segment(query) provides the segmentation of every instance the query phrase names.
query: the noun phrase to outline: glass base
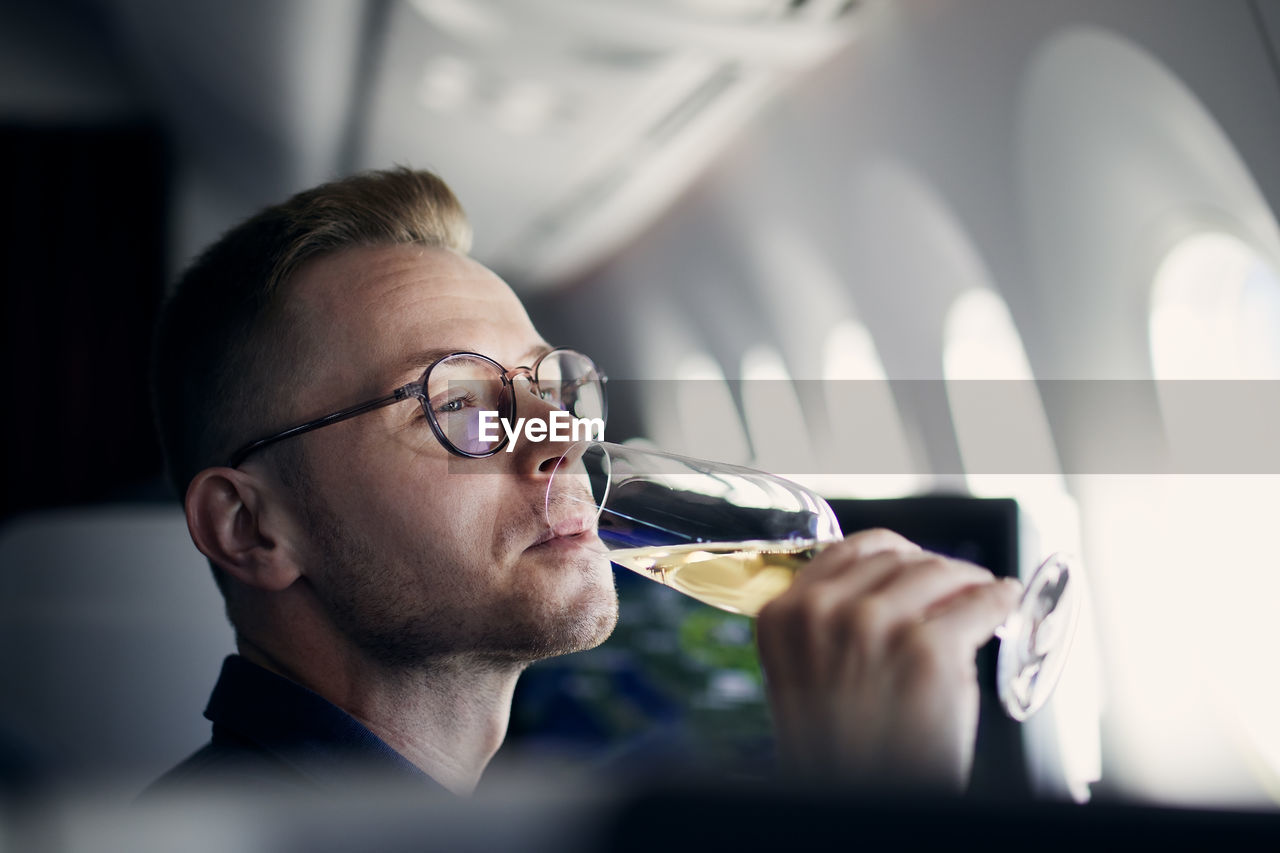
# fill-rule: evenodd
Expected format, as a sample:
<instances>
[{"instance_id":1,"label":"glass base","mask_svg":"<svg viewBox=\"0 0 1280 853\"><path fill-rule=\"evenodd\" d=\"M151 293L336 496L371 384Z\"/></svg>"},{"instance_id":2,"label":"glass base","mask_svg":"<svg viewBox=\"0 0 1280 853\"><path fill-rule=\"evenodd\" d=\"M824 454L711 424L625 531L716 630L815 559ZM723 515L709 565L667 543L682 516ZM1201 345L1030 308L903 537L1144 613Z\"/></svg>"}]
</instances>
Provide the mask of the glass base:
<instances>
[{"instance_id":1,"label":"glass base","mask_svg":"<svg viewBox=\"0 0 1280 853\"><path fill-rule=\"evenodd\" d=\"M1018 722L1027 719L1045 704L1061 676L1074 636L1081 606L1081 586L1078 567L1073 559L1062 554L1054 554L1039 566L1027 583L1018 609L997 633L1001 637L996 674L999 698L1008 715Z\"/></svg>"}]
</instances>

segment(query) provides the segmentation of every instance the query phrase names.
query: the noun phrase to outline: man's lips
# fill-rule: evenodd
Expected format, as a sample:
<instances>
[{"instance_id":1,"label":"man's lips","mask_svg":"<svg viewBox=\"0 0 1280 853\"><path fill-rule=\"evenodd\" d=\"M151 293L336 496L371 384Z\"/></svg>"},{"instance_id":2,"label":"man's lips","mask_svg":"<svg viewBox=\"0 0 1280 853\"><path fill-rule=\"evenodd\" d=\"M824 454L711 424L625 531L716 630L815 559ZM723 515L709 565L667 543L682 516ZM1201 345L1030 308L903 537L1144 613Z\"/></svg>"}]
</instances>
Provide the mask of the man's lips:
<instances>
[{"instance_id":1,"label":"man's lips","mask_svg":"<svg viewBox=\"0 0 1280 853\"><path fill-rule=\"evenodd\" d=\"M595 521L593 516L575 516L556 521L553 526L543 532L529 547L537 547L556 540L570 539L588 533L594 534L595 528Z\"/></svg>"}]
</instances>

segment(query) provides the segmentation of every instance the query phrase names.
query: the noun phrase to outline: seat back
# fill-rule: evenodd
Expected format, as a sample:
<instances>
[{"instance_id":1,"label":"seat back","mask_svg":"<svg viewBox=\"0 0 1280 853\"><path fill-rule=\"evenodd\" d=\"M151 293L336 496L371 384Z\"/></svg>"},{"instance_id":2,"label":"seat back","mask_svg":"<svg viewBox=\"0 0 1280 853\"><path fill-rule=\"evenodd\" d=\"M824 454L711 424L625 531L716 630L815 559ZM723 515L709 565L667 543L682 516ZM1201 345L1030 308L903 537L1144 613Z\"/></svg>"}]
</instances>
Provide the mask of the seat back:
<instances>
[{"instance_id":1,"label":"seat back","mask_svg":"<svg viewBox=\"0 0 1280 853\"><path fill-rule=\"evenodd\" d=\"M209 724L201 714L224 656L234 650L233 636L207 563L191 543L182 513L175 507L151 505L109 505L31 514L11 519L0 530L0 727L23 755L34 757L54 779L78 780L108 778L138 788L209 740Z\"/></svg>"}]
</instances>

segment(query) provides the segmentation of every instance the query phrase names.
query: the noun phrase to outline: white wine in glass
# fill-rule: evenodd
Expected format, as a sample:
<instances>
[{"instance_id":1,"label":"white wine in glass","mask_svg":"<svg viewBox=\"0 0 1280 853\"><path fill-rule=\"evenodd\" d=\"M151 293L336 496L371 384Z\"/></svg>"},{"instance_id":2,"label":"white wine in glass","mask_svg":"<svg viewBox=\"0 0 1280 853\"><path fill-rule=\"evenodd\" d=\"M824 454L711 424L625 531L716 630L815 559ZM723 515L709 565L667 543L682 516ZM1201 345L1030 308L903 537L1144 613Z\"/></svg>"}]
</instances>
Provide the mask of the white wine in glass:
<instances>
[{"instance_id":1,"label":"white wine in glass","mask_svg":"<svg viewBox=\"0 0 1280 853\"><path fill-rule=\"evenodd\" d=\"M716 543L705 542L617 549L608 554L612 562L665 584L703 602L734 613L756 616L763 606L790 586L795 574L819 551L816 543L801 541L751 541Z\"/></svg>"}]
</instances>

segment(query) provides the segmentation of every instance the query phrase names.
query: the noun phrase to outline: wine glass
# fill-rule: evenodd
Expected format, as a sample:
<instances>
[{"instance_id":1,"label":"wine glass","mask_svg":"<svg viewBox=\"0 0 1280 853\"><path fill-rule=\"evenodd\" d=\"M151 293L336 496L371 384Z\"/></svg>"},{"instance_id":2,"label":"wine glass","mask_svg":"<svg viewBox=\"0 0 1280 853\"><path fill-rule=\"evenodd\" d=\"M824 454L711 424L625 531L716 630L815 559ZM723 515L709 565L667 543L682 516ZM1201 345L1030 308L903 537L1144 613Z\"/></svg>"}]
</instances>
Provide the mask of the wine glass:
<instances>
[{"instance_id":1,"label":"wine glass","mask_svg":"<svg viewBox=\"0 0 1280 853\"><path fill-rule=\"evenodd\" d=\"M801 485L751 468L695 459L646 448L596 441L577 444L558 461L547 488L547 515L549 527L567 503L587 503L597 512L598 534L612 562L727 611L755 616L766 603L789 587L793 578L823 547L843 538L837 518L827 501ZM1054 553L1030 576L1018 608L996 632L1001 641L996 670L998 696L1008 716L1023 721L1044 704L1058 681L1071 643L1080 607L1079 572L1072 558Z\"/></svg>"}]
</instances>

